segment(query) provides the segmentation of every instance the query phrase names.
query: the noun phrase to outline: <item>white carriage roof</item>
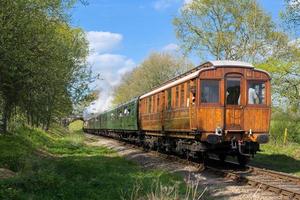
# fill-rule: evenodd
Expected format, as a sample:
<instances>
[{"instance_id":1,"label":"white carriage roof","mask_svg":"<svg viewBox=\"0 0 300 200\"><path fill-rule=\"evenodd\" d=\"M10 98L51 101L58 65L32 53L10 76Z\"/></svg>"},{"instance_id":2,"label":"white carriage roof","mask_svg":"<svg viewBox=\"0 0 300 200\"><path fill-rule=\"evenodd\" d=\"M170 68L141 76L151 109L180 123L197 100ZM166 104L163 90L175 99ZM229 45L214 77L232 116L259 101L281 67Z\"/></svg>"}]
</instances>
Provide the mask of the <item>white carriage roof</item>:
<instances>
[{"instance_id":1,"label":"white carriage roof","mask_svg":"<svg viewBox=\"0 0 300 200\"><path fill-rule=\"evenodd\" d=\"M219 60L215 61L209 61L205 63L204 63L197 67L177 77L168 81L160 86L161 87L156 88L150 92L147 93L139 97L141 98L141 99L152 95L179 84L191 79L196 78L198 75L199 77L200 72L207 69L212 68L232 66L237 67L254 68L254 66L252 64L244 62L239 61L225 60Z\"/></svg>"},{"instance_id":2,"label":"white carriage roof","mask_svg":"<svg viewBox=\"0 0 300 200\"><path fill-rule=\"evenodd\" d=\"M169 84L164 85L145 94L140 97L140 98L144 98L153 94L157 93L166 89L174 86L186 81L194 78L198 76L200 71L202 71L200 70L202 69L198 70L192 73L177 80L169 83Z\"/></svg>"},{"instance_id":3,"label":"white carriage roof","mask_svg":"<svg viewBox=\"0 0 300 200\"><path fill-rule=\"evenodd\" d=\"M210 63L215 67L220 67L233 66L242 67L253 68L255 67L251 64L246 62L239 61L225 60L218 60L214 61L208 61L208 63Z\"/></svg>"}]
</instances>

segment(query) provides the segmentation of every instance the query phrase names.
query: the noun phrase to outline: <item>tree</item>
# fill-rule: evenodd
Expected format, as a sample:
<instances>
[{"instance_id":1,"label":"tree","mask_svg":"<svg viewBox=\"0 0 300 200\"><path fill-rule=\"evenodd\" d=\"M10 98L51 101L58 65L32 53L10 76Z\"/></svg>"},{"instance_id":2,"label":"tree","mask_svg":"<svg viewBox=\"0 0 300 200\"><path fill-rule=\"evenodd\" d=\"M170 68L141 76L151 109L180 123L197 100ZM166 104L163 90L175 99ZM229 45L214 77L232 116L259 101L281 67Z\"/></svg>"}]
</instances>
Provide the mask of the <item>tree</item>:
<instances>
[{"instance_id":1,"label":"tree","mask_svg":"<svg viewBox=\"0 0 300 200\"><path fill-rule=\"evenodd\" d=\"M1 109L3 114L4 128L6 132L7 125L11 116L16 116L14 110L18 110L22 115L26 116L29 124L36 126L42 126L47 129L52 119L71 113L73 102L81 98L87 89L87 85L90 74L88 69L85 63L85 59L88 53L88 47L84 32L80 29L70 27L68 20L67 9L77 1L71 0L60 0L56 1L48 0L18 0L14 1L0 1L0 91L3 101Z\"/></svg>"},{"instance_id":2,"label":"tree","mask_svg":"<svg viewBox=\"0 0 300 200\"><path fill-rule=\"evenodd\" d=\"M275 24L271 21L271 17L263 11L255 0L194 0L182 8L179 16L174 19L173 23L175 26L177 37L182 43L182 47L186 53L195 52L202 57L206 58L221 59L242 60L256 62L270 55L270 50L280 49L274 47L282 45L282 41L286 36L282 33L276 31Z\"/></svg>"},{"instance_id":3,"label":"tree","mask_svg":"<svg viewBox=\"0 0 300 200\"><path fill-rule=\"evenodd\" d=\"M283 17L286 23L289 27L293 27L294 28L299 29L300 21L300 1L298 0L285 0L286 4L286 8L284 12L282 17Z\"/></svg>"},{"instance_id":4,"label":"tree","mask_svg":"<svg viewBox=\"0 0 300 200\"><path fill-rule=\"evenodd\" d=\"M188 62L185 58L178 56L166 53L158 53L154 52L140 64L140 66L136 68L132 71L125 74L121 82L114 90L114 99L113 103L117 104L128 101L132 98L142 94L150 90L168 80L192 68L192 64Z\"/></svg>"},{"instance_id":5,"label":"tree","mask_svg":"<svg viewBox=\"0 0 300 200\"><path fill-rule=\"evenodd\" d=\"M76 115L83 115L83 113L85 109L86 108L102 94L96 91L92 91L94 92L91 92L87 95L83 96L85 97L81 99L78 103L74 105L73 110L73 112L72 113Z\"/></svg>"}]
</instances>

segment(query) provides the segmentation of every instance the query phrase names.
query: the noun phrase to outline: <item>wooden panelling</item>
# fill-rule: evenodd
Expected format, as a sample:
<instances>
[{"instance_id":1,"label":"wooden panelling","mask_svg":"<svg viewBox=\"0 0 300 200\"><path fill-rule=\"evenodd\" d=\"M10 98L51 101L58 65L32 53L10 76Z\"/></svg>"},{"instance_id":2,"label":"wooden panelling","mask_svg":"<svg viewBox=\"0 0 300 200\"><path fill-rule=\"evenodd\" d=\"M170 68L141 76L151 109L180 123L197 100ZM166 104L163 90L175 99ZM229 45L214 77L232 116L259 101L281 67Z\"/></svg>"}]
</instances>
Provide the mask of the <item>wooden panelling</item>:
<instances>
[{"instance_id":1,"label":"wooden panelling","mask_svg":"<svg viewBox=\"0 0 300 200\"><path fill-rule=\"evenodd\" d=\"M176 130L176 131L180 130L184 131L188 131L190 130L189 111L187 108L179 108L181 109L176 109L165 112L165 116L164 121L165 131L172 131Z\"/></svg>"},{"instance_id":2,"label":"wooden panelling","mask_svg":"<svg viewBox=\"0 0 300 200\"><path fill-rule=\"evenodd\" d=\"M270 116L270 112L271 112L270 108L249 107L244 109L244 118L247 119L245 123L244 122L244 127L245 131L249 131L250 129L254 132L263 132L267 133L269 130Z\"/></svg>"},{"instance_id":3,"label":"wooden panelling","mask_svg":"<svg viewBox=\"0 0 300 200\"><path fill-rule=\"evenodd\" d=\"M229 107L227 108L226 109L226 114L225 118L226 118L225 128L228 130L243 130L243 125L244 119L243 110L240 108L233 107Z\"/></svg>"},{"instance_id":4,"label":"wooden panelling","mask_svg":"<svg viewBox=\"0 0 300 200\"><path fill-rule=\"evenodd\" d=\"M199 130L205 133L213 133L217 127L225 128L228 130L241 130L247 132L251 129L254 132L269 132L270 110L271 101L270 82L267 74L263 72L248 68L231 67L218 67L213 69L207 69L200 73L199 78L187 81L145 98L140 99L140 125L142 129L150 132L153 131L159 132L163 130L167 132L178 131L183 131L187 132ZM219 81L219 102L211 104L200 102L200 79L210 79ZM266 104L260 105L247 105L248 92L248 82L255 80L266 81ZM230 106L226 105L226 77L241 77L240 91L241 92L239 105ZM195 102L192 102L193 96L192 91L196 91ZM167 97L172 97L169 101ZM170 106L167 105L170 102ZM169 90L171 95L168 93Z\"/></svg>"},{"instance_id":5,"label":"wooden panelling","mask_svg":"<svg viewBox=\"0 0 300 200\"><path fill-rule=\"evenodd\" d=\"M199 107L197 110L197 118L198 126L201 131L208 132L215 132L215 130L218 126L222 128L223 126L223 108L221 107Z\"/></svg>"}]
</instances>

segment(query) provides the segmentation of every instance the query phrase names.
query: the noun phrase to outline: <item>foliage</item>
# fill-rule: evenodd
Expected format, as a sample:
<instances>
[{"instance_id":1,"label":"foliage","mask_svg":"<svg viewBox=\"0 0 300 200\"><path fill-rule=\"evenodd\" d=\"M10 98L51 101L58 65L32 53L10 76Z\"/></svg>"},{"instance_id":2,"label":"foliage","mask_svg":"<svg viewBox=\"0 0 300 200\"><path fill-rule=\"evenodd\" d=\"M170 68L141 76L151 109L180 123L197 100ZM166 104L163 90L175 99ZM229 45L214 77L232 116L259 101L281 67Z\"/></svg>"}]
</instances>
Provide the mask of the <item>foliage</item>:
<instances>
[{"instance_id":1,"label":"foliage","mask_svg":"<svg viewBox=\"0 0 300 200\"><path fill-rule=\"evenodd\" d=\"M286 24L287 24L289 28L295 28L297 32L298 30L299 32L300 18L300 4L299 0L285 0L286 4L286 8L282 15Z\"/></svg>"},{"instance_id":2,"label":"foliage","mask_svg":"<svg viewBox=\"0 0 300 200\"><path fill-rule=\"evenodd\" d=\"M186 53L193 51L199 55L206 58L213 58L218 60L223 59L254 61L260 60L269 55L271 49L278 49L285 37L283 33L276 31L275 26L271 19L272 18L263 11L255 0L199 0L195 0L182 8L179 16L174 19L173 23L175 26L177 37L182 43L182 47Z\"/></svg>"},{"instance_id":3,"label":"foliage","mask_svg":"<svg viewBox=\"0 0 300 200\"><path fill-rule=\"evenodd\" d=\"M60 0L56 1L46 0L17 0L15 1L1 1L0 4L0 69L0 92L3 97L3 104L1 108L5 124L5 130L10 117L17 115L14 111L18 108L21 113L26 116L27 122L32 125L48 127L52 119L59 117L71 112L72 108L72 102L76 101L87 89L87 83L90 76L90 72L84 63L88 52L87 43L83 31L77 28L72 28L68 23L66 10L76 2L73 0Z\"/></svg>"},{"instance_id":4,"label":"foliage","mask_svg":"<svg viewBox=\"0 0 300 200\"><path fill-rule=\"evenodd\" d=\"M264 69L271 73L272 80L273 103L278 106L282 106L286 110L297 113L300 118L300 50L297 44L287 44L285 48L283 48L281 52L267 59L263 62L257 66L260 68Z\"/></svg>"},{"instance_id":5,"label":"foliage","mask_svg":"<svg viewBox=\"0 0 300 200\"><path fill-rule=\"evenodd\" d=\"M199 190L199 182L195 183L189 179L189 183L186 190L185 194L182 194L178 183L172 186L167 186L162 184L160 181L156 180L151 187L151 192L147 193L146 195L141 193L142 188L140 183L135 184L131 194L123 194L122 199L125 200L179 200L177 199L188 200L209 199L211 199L205 193L207 187L202 191Z\"/></svg>"},{"instance_id":6,"label":"foliage","mask_svg":"<svg viewBox=\"0 0 300 200\"><path fill-rule=\"evenodd\" d=\"M83 125L83 121L79 120L77 120L73 122L68 126L69 131L76 133L77 132L82 132Z\"/></svg>"},{"instance_id":7,"label":"foliage","mask_svg":"<svg viewBox=\"0 0 300 200\"><path fill-rule=\"evenodd\" d=\"M140 183L144 194L148 192L154 180L158 180L164 185L168 187L176 183L179 184L180 190L184 192L184 188L183 181L177 176L169 174L163 171L155 170L144 170L133 163L120 157L112 150L102 147L90 146L86 145L85 137L78 131L66 133L66 130L58 126L47 132L42 131L39 129L31 129L25 128L19 129L13 134L0 136L0 167L4 167L19 173L14 178L0 180L0 199L115 199L121 199L122 192L131 193L136 182ZM10 148L13 144L14 148Z\"/></svg>"},{"instance_id":8,"label":"foliage","mask_svg":"<svg viewBox=\"0 0 300 200\"><path fill-rule=\"evenodd\" d=\"M88 107L91 103L92 102L96 100L100 94L100 93L95 91L93 92L86 94L88 95L83 96L83 98L73 106L73 111L72 113L76 115L82 115L82 114L86 107Z\"/></svg>"},{"instance_id":9,"label":"foliage","mask_svg":"<svg viewBox=\"0 0 300 200\"><path fill-rule=\"evenodd\" d=\"M190 63L182 57L177 57L174 55L166 53L158 53L154 52L140 64L140 66L129 72L124 75L122 80L120 84L114 89L114 104L118 104L129 100L150 90L168 80L192 68L192 64Z\"/></svg>"},{"instance_id":10,"label":"foliage","mask_svg":"<svg viewBox=\"0 0 300 200\"><path fill-rule=\"evenodd\" d=\"M271 140L274 143L282 145L283 143L284 134L286 127L287 129L288 135L287 139L287 143L296 143L300 144L300 115L291 111L287 111L287 112L280 109L273 109L272 119L271 124L270 130Z\"/></svg>"}]
</instances>

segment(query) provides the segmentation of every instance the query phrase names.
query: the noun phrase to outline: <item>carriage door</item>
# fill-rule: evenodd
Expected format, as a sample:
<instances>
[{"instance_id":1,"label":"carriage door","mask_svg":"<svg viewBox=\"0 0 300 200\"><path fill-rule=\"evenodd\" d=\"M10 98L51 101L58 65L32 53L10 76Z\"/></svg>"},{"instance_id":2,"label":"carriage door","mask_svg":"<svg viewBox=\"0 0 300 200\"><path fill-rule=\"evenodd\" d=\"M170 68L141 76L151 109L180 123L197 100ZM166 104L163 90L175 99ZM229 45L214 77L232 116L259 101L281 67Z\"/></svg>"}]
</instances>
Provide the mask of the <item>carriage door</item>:
<instances>
[{"instance_id":1,"label":"carriage door","mask_svg":"<svg viewBox=\"0 0 300 200\"><path fill-rule=\"evenodd\" d=\"M190 124L190 128L193 130L197 129L197 116L196 103L196 99L197 83L196 79L194 79L190 81L190 85L188 90L190 94L189 103L189 112Z\"/></svg>"},{"instance_id":2,"label":"carriage door","mask_svg":"<svg viewBox=\"0 0 300 200\"><path fill-rule=\"evenodd\" d=\"M164 117L165 113L165 91L163 91L159 93L160 99L161 97L161 102L159 103L160 107L160 121L161 127L160 127L163 132L164 130L164 125L165 115Z\"/></svg>"},{"instance_id":3,"label":"carriage door","mask_svg":"<svg viewBox=\"0 0 300 200\"><path fill-rule=\"evenodd\" d=\"M226 76L225 87L225 118L225 129L228 130L234 130L238 131L239 130L243 131L243 109L242 100L243 90L242 83L243 77L239 74L230 74Z\"/></svg>"}]
</instances>

